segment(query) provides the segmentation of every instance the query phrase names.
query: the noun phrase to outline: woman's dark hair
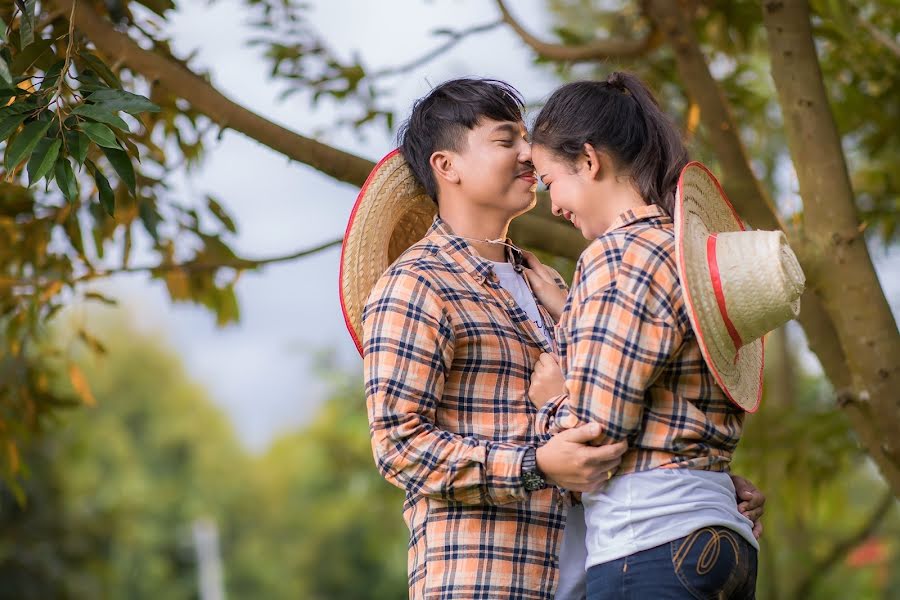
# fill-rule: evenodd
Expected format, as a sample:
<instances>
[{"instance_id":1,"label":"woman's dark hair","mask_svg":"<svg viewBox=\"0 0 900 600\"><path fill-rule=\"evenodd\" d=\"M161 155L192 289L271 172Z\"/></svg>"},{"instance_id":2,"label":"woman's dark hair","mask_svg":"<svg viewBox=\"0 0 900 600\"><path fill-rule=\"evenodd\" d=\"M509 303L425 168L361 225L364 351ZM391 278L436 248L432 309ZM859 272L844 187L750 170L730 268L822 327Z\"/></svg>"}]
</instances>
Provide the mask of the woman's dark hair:
<instances>
[{"instance_id":1,"label":"woman's dark hair","mask_svg":"<svg viewBox=\"0 0 900 600\"><path fill-rule=\"evenodd\" d=\"M401 152L419 181L433 200L437 201L437 185L430 163L432 153L442 150L461 151L465 148L467 130L471 130L484 118L500 121L522 121L524 104L521 94L512 86L499 80L465 78L447 81L434 88L424 97L416 101L408 119L401 127L398 133L398 143Z\"/></svg>"},{"instance_id":2,"label":"woman's dark hair","mask_svg":"<svg viewBox=\"0 0 900 600\"><path fill-rule=\"evenodd\" d=\"M606 151L612 156L617 168L627 173L632 179L645 201L659 205L671 216L674 208L674 191L681 171L688 161L688 154L678 129L661 109L649 89L635 75L614 71L605 82L589 81L576 82L562 86L553 93L535 120L532 136L533 144L545 147L558 156L573 162L583 153L584 144L589 143L599 151Z\"/></svg>"}]
</instances>

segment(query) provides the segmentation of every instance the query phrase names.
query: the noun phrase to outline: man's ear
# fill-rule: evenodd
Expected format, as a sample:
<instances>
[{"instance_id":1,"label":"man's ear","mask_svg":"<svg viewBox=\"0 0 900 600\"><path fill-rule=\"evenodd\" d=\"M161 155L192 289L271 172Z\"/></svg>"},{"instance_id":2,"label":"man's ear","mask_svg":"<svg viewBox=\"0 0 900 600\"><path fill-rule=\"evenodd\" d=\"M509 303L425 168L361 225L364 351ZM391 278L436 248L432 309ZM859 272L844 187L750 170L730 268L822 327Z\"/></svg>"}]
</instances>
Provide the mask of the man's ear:
<instances>
[{"instance_id":1,"label":"man's ear","mask_svg":"<svg viewBox=\"0 0 900 600\"><path fill-rule=\"evenodd\" d=\"M452 152L446 151L436 151L431 156L429 162L437 181L444 181L448 183L457 184L460 180L459 175L454 166L454 160L455 156Z\"/></svg>"},{"instance_id":2,"label":"man's ear","mask_svg":"<svg viewBox=\"0 0 900 600\"><path fill-rule=\"evenodd\" d=\"M605 158L605 154L597 151L591 144L585 143L583 147L582 158L589 175L591 179L600 179L604 170L606 163L601 163L601 155Z\"/></svg>"}]
</instances>

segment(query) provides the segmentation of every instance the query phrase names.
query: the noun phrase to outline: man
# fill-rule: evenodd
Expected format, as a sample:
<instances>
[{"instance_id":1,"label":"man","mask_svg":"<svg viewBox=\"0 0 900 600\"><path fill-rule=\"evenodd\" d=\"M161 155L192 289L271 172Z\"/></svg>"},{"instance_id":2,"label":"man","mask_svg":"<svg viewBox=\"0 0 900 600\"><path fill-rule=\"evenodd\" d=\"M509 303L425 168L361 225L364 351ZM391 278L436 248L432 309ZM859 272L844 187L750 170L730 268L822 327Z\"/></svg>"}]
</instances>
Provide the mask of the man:
<instances>
[{"instance_id":1,"label":"man","mask_svg":"<svg viewBox=\"0 0 900 600\"><path fill-rule=\"evenodd\" d=\"M401 254L375 284L363 311L361 340L372 442L377 465L386 479L407 491L403 515L410 530L409 574L410 598L553 598L558 580L558 554L566 513L566 496L558 490L593 491L605 482L620 460L625 444L597 447L589 444L599 433L594 424L570 430L539 447L533 426L536 411L526 397L531 370L542 352L554 352L552 318L535 300L522 275L523 255L505 239L510 221L534 206L535 178L522 115L522 99L512 87L498 81L465 79L445 82L417 103L401 135L401 155L389 155L375 170L360 195L344 242L347 247L354 224L380 218L397 224L399 207L376 209L389 195L390 183L409 170L437 207L438 215L423 239ZM406 228L383 232L383 246L393 245ZM342 285L352 285L353 273L343 271L350 262L342 258ZM367 258L370 253L351 244L350 252Z\"/></svg>"}]
</instances>

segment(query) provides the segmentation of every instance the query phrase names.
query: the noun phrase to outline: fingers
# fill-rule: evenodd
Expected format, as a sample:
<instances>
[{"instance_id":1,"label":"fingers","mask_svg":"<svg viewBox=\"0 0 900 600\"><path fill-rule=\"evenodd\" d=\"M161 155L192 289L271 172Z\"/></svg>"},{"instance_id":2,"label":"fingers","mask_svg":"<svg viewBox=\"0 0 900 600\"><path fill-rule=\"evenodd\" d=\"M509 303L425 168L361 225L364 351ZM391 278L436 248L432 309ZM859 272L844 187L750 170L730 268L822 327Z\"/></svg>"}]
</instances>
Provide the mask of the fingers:
<instances>
[{"instance_id":1,"label":"fingers","mask_svg":"<svg viewBox=\"0 0 900 600\"><path fill-rule=\"evenodd\" d=\"M746 492L739 494L738 501L739 508L744 507L746 511L757 510L762 512L764 508L765 498L759 493L753 493Z\"/></svg>"},{"instance_id":2,"label":"fingers","mask_svg":"<svg viewBox=\"0 0 900 600\"><path fill-rule=\"evenodd\" d=\"M752 530L753 535L758 541L761 537L763 529L762 521L756 521Z\"/></svg>"},{"instance_id":3,"label":"fingers","mask_svg":"<svg viewBox=\"0 0 900 600\"><path fill-rule=\"evenodd\" d=\"M559 358L554 354L546 353L542 353L539 358L539 362L543 364L548 367L559 367Z\"/></svg>"},{"instance_id":4,"label":"fingers","mask_svg":"<svg viewBox=\"0 0 900 600\"><path fill-rule=\"evenodd\" d=\"M566 430L558 434L562 438L569 442L586 444L599 436L600 432L600 427L598 423L588 423L573 429Z\"/></svg>"},{"instance_id":5,"label":"fingers","mask_svg":"<svg viewBox=\"0 0 900 600\"><path fill-rule=\"evenodd\" d=\"M763 510L760 508L756 509L748 510L741 510L740 512L754 523L754 524L760 520L763 514Z\"/></svg>"}]
</instances>

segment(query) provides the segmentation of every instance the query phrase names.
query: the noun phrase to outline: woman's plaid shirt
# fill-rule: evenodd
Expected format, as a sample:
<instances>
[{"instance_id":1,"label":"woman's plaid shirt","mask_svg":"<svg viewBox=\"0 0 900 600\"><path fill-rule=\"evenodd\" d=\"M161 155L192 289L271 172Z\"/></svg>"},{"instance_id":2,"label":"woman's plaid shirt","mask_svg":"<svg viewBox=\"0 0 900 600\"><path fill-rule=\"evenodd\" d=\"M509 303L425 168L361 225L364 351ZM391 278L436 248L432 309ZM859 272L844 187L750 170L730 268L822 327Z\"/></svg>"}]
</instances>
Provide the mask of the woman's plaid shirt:
<instances>
[{"instance_id":1,"label":"woman's plaid shirt","mask_svg":"<svg viewBox=\"0 0 900 600\"><path fill-rule=\"evenodd\" d=\"M553 433L589 422L600 422L604 436L611 442L627 439L630 447L617 473L621 474L658 468L691 468L726 472L742 431L744 412L729 401L717 384L703 359L687 313L676 268L673 220L654 204L621 214L608 230L587 248L578 261L571 291L557 329L561 363L566 376L566 395L550 400L540 411L536 427L548 437Z\"/></svg>"},{"instance_id":2,"label":"woman's plaid shirt","mask_svg":"<svg viewBox=\"0 0 900 600\"><path fill-rule=\"evenodd\" d=\"M490 265L438 218L424 239L405 252L380 279L369 298L363 316L363 347L367 405L373 449L379 470L387 480L405 490L404 518L409 528L409 581L411 598L551 599L556 585L558 546L564 522L564 506L559 492L551 488L529 494L521 485L521 464L526 448L540 443L533 427L536 411L526 397L530 374L541 352L552 352L544 337L500 283ZM541 308L546 323L553 323L548 314Z\"/></svg>"}]
</instances>

